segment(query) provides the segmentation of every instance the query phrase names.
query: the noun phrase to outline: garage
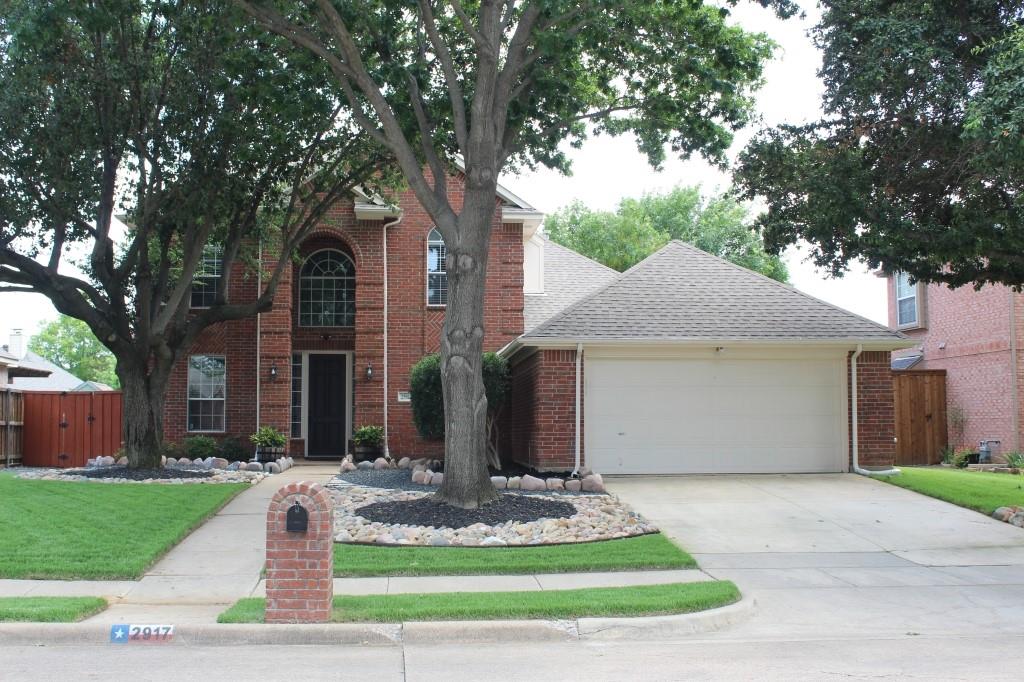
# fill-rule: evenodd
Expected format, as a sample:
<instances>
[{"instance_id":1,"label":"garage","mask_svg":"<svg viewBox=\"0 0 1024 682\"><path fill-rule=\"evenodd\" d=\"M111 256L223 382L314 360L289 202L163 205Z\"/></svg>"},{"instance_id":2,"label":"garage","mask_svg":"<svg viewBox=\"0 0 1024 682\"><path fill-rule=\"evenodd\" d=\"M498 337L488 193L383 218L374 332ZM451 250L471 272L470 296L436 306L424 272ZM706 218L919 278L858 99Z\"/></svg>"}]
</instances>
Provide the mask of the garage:
<instances>
[{"instance_id":1,"label":"garage","mask_svg":"<svg viewBox=\"0 0 1024 682\"><path fill-rule=\"evenodd\" d=\"M803 357L780 357L754 353L738 358L732 349L694 351L689 357L603 357L597 349L585 356L585 438L588 466L608 474L672 474L837 472L845 470L846 435L844 357L803 353Z\"/></svg>"},{"instance_id":2,"label":"garage","mask_svg":"<svg viewBox=\"0 0 1024 682\"><path fill-rule=\"evenodd\" d=\"M564 470L584 466L607 475L817 473L890 469L896 449L890 352L914 343L898 332L675 240L642 262L529 330L501 351L512 367L512 402L504 428L506 450L520 461L541 470Z\"/></svg>"}]
</instances>

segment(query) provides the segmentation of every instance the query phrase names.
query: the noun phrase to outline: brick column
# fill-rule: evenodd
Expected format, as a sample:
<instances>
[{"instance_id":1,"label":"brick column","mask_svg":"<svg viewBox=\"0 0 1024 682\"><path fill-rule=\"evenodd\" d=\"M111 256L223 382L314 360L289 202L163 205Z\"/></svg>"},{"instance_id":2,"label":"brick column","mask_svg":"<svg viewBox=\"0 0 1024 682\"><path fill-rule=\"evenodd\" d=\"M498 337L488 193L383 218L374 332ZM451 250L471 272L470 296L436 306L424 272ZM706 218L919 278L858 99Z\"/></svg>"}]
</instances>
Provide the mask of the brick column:
<instances>
[{"instance_id":1,"label":"brick column","mask_svg":"<svg viewBox=\"0 0 1024 682\"><path fill-rule=\"evenodd\" d=\"M326 622L330 621L333 591L333 503L329 492L318 483L304 481L291 483L278 491L271 501L267 516L266 604L265 623ZM286 530L288 511L296 501L308 512L308 526L306 532L290 532Z\"/></svg>"}]
</instances>

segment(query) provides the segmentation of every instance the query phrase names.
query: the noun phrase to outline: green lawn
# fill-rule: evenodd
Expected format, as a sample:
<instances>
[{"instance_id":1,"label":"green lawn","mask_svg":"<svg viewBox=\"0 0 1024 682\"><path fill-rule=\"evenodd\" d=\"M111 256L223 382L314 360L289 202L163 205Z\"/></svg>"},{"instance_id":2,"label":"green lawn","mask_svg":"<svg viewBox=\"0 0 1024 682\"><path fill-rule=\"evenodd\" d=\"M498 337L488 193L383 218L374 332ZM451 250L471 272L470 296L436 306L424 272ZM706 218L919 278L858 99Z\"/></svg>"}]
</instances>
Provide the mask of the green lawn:
<instances>
[{"instance_id":1,"label":"green lawn","mask_svg":"<svg viewBox=\"0 0 1024 682\"><path fill-rule=\"evenodd\" d=\"M0 597L0 622L51 622L55 623L76 622L106 609L107 603L104 599L93 597Z\"/></svg>"},{"instance_id":2,"label":"green lawn","mask_svg":"<svg viewBox=\"0 0 1024 682\"><path fill-rule=\"evenodd\" d=\"M591 543L521 547L450 547L335 545L334 572L336 577L464 575L550 573L596 571L696 568L696 561L660 533L643 536Z\"/></svg>"},{"instance_id":3,"label":"green lawn","mask_svg":"<svg viewBox=\"0 0 1024 682\"><path fill-rule=\"evenodd\" d=\"M947 468L925 468L901 467L901 474L877 478L889 483L990 515L997 508L1003 506L1024 506L1024 477L1018 475L989 473Z\"/></svg>"},{"instance_id":4,"label":"green lawn","mask_svg":"<svg viewBox=\"0 0 1024 682\"><path fill-rule=\"evenodd\" d=\"M705 582L545 591L371 595L367 596L335 596L332 620L336 622L397 622L431 620L537 619L561 619L604 616L645 616L696 612L730 604L739 600L740 594L735 585L728 581ZM249 598L240 600L217 618L219 623L245 623L264 622L265 599Z\"/></svg>"},{"instance_id":5,"label":"green lawn","mask_svg":"<svg viewBox=\"0 0 1024 682\"><path fill-rule=\"evenodd\" d=\"M106 484L89 482L24 480L0 473L0 578L41 579L134 579L140 577L149 566L237 494L250 486L243 484Z\"/></svg>"}]
</instances>

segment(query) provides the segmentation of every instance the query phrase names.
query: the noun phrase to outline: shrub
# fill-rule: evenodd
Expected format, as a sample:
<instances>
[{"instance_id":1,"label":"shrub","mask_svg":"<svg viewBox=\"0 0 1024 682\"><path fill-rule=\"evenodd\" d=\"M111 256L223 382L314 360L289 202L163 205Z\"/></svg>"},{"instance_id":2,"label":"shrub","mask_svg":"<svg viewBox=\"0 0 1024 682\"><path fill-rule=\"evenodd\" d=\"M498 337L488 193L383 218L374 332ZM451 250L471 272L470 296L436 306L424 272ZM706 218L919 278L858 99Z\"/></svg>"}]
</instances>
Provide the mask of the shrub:
<instances>
[{"instance_id":1,"label":"shrub","mask_svg":"<svg viewBox=\"0 0 1024 682\"><path fill-rule=\"evenodd\" d=\"M961 447L953 452L950 463L954 466L962 469L968 466L970 457L973 453L971 449L966 447Z\"/></svg>"},{"instance_id":2,"label":"shrub","mask_svg":"<svg viewBox=\"0 0 1024 682\"><path fill-rule=\"evenodd\" d=\"M1024 453L1020 452L1010 452L1005 455L1008 467L1019 469L1024 469Z\"/></svg>"},{"instance_id":3,"label":"shrub","mask_svg":"<svg viewBox=\"0 0 1024 682\"><path fill-rule=\"evenodd\" d=\"M243 461L249 459L252 453L251 447L247 445L238 437L232 436L223 440L220 445L220 454L219 456L230 461Z\"/></svg>"},{"instance_id":4,"label":"shrub","mask_svg":"<svg viewBox=\"0 0 1024 682\"><path fill-rule=\"evenodd\" d=\"M357 445L362 446L377 447L382 444L384 436L384 427L376 425L365 425L357 428L353 435L353 442Z\"/></svg>"},{"instance_id":5,"label":"shrub","mask_svg":"<svg viewBox=\"0 0 1024 682\"><path fill-rule=\"evenodd\" d=\"M284 447L287 441L285 435L273 427L269 426L263 426L250 436L250 440L257 446L261 448L275 448Z\"/></svg>"},{"instance_id":6,"label":"shrub","mask_svg":"<svg viewBox=\"0 0 1024 682\"><path fill-rule=\"evenodd\" d=\"M183 444L184 452L184 456L190 459L203 459L218 456L218 443L214 438L207 436L191 436L184 439Z\"/></svg>"},{"instance_id":7,"label":"shrub","mask_svg":"<svg viewBox=\"0 0 1024 682\"><path fill-rule=\"evenodd\" d=\"M421 437L428 439L440 439L444 437L444 407L439 354L432 354L424 357L413 366L410 377L412 406L414 422ZM509 388L509 372L507 362L494 353L483 353L483 380L489 413L493 415L500 409L506 398Z\"/></svg>"}]
</instances>

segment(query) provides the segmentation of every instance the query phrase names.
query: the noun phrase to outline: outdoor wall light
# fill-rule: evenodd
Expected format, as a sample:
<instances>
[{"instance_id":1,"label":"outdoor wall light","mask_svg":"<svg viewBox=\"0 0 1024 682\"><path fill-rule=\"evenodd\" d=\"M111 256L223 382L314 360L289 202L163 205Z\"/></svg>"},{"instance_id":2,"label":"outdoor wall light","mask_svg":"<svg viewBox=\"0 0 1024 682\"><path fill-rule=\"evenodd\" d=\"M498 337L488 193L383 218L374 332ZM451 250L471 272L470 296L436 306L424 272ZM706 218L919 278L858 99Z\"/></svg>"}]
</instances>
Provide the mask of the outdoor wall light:
<instances>
[{"instance_id":1,"label":"outdoor wall light","mask_svg":"<svg viewBox=\"0 0 1024 682\"><path fill-rule=\"evenodd\" d=\"M366 369L365 374L367 382L368 381L372 380L373 373L373 369L372 364L368 363Z\"/></svg>"},{"instance_id":2,"label":"outdoor wall light","mask_svg":"<svg viewBox=\"0 0 1024 682\"><path fill-rule=\"evenodd\" d=\"M277 368L276 363L273 363L270 369L270 377L271 381L276 381L277 375Z\"/></svg>"}]
</instances>

